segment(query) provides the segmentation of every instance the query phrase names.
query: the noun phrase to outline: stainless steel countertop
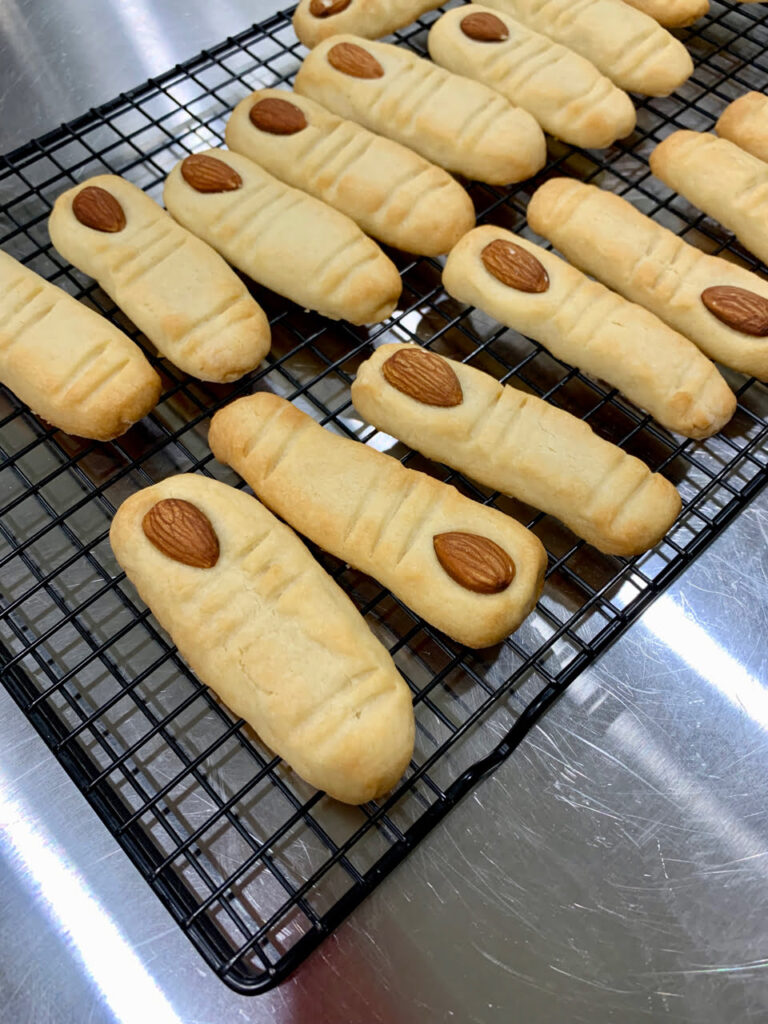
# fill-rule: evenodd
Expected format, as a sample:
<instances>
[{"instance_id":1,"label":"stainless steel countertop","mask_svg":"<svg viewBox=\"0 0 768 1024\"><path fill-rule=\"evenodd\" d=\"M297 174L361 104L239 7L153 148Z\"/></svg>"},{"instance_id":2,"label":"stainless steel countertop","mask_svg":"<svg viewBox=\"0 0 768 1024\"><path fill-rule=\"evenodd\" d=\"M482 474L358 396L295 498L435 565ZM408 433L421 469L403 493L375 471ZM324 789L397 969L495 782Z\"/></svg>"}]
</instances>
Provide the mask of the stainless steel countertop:
<instances>
[{"instance_id":1,"label":"stainless steel countertop","mask_svg":"<svg viewBox=\"0 0 768 1024\"><path fill-rule=\"evenodd\" d=\"M235 995L214 978L3 691L0 701L0 1020L17 1023L124 1021L128 1024L217 1024L224 1020L347 1024L465 1022L693 1022L768 1021L768 936L764 925L768 863L768 814L762 792L768 768L768 496L765 492L597 664L579 679L500 771L461 805L294 976L276 992L251 1000ZM270 14L272 3L128 0L5 0L0 6L0 151L7 150Z\"/></svg>"}]
</instances>

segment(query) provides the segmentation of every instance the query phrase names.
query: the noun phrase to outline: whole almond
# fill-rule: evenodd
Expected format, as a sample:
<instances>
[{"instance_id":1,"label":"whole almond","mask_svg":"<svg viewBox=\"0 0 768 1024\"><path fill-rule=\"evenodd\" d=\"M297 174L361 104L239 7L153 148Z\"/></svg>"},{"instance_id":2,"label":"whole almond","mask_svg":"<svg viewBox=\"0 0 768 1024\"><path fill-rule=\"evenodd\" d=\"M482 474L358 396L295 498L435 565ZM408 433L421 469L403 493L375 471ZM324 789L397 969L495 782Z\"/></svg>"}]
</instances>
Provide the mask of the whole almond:
<instances>
[{"instance_id":1,"label":"whole almond","mask_svg":"<svg viewBox=\"0 0 768 1024\"><path fill-rule=\"evenodd\" d=\"M743 288L728 286L714 286L704 290L701 295L704 305L722 322L733 329L752 336L761 337L768 337L768 299Z\"/></svg>"},{"instance_id":2,"label":"whole almond","mask_svg":"<svg viewBox=\"0 0 768 1024\"><path fill-rule=\"evenodd\" d=\"M442 407L452 407L460 405L463 400L463 392L459 381L454 371L446 360L429 351L414 346L407 349L401 349L384 362L382 366L382 373L389 384L399 391L426 405Z\"/></svg>"},{"instance_id":3,"label":"whole almond","mask_svg":"<svg viewBox=\"0 0 768 1024\"><path fill-rule=\"evenodd\" d=\"M311 0L310 7L310 13L315 17L320 18L324 18L335 15L347 9L353 0Z\"/></svg>"},{"instance_id":4,"label":"whole almond","mask_svg":"<svg viewBox=\"0 0 768 1024\"><path fill-rule=\"evenodd\" d=\"M295 104L277 97L267 97L254 104L249 111L249 118L256 128L271 134L283 136L296 134L307 127L307 122L304 112Z\"/></svg>"},{"instance_id":5,"label":"whole almond","mask_svg":"<svg viewBox=\"0 0 768 1024\"><path fill-rule=\"evenodd\" d=\"M503 239L496 239L483 249L481 259L487 271L505 285L527 293L542 293L548 290L550 284L547 272L539 260L522 247Z\"/></svg>"},{"instance_id":6,"label":"whole almond","mask_svg":"<svg viewBox=\"0 0 768 1024\"><path fill-rule=\"evenodd\" d=\"M482 42L499 42L507 40L509 36L508 28L502 20L495 15L484 12L471 13L463 18L460 24L461 30L468 38Z\"/></svg>"},{"instance_id":7,"label":"whole almond","mask_svg":"<svg viewBox=\"0 0 768 1024\"><path fill-rule=\"evenodd\" d=\"M433 543L436 555L442 567L453 580L468 590L483 594L497 594L508 588L515 576L515 565L511 558L499 545L487 538L475 534L462 532L449 532L434 536Z\"/></svg>"},{"instance_id":8,"label":"whole almond","mask_svg":"<svg viewBox=\"0 0 768 1024\"><path fill-rule=\"evenodd\" d=\"M217 193L236 190L242 186L242 180L239 174L230 166L222 160L202 154L194 154L189 156L182 162L181 173L187 183L198 192L205 193Z\"/></svg>"},{"instance_id":9,"label":"whole almond","mask_svg":"<svg viewBox=\"0 0 768 1024\"><path fill-rule=\"evenodd\" d=\"M85 226L98 231L109 233L117 233L126 227L126 218L122 207L118 200L108 191L98 186L87 186L76 194L73 200L72 209L77 220Z\"/></svg>"},{"instance_id":10,"label":"whole almond","mask_svg":"<svg viewBox=\"0 0 768 1024\"><path fill-rule=\"evenodd\" d=\"M145 536L156 548L168 557L188 566L207 569L216 565L219 557L219 543L212 525L206 515L191 503L182 499L171 498L158 501L144 516L142 526Z\"/></svg>"},{"instance_id":11,"label":"whole almond","mask_svg":"<svg viewBox=\"0 0 768 1024\"><path fill-rule=\"evenodd\" d=\"M345 42L334 45L328 52L328 62L337 70L347 75L361 79L376 79L384 76L384 69L375 57L360 45Z\"/></svg>"}]
</instances>

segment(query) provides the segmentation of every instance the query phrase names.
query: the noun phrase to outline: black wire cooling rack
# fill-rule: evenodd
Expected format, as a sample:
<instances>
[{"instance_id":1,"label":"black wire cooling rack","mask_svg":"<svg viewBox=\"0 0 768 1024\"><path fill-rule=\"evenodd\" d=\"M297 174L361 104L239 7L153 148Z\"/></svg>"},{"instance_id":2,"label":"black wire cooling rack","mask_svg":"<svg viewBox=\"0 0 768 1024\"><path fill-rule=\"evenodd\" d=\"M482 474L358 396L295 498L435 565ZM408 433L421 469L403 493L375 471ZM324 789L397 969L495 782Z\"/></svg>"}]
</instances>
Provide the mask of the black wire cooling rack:
<instances>
[{"instance_id":1,"label":"black wire cooling rack","mask_svg":"<svg viewBox=\"0 0 768 1024\"><path fill-rule=\"evenodd\" d=\"M768 391L762 385L728 372L739 399L738 411L723 433L705 442L680 442L614 393L547 355L540 347L451 300L440 288L440 261L395 255L405 286L396 317L372 331L331 323L256 289L271 319L275 345L266 364L235 386L196 383L150 354L164 381L164 396L154 412L119 440L103 445L69 437L41 423L7 391L0 391L0 549L2 617L0 656L4 684L154 891L217 974L243 994L264 991L286 976L479 780L507 757L543 710L731 520L767 480ZM537 609L515 635L489 651L469 652L436 632L370 579L316 551L389 648L413 692L418 731L414 759L403 783L388 799L359 808L344 807L311 790L276 758L193 677L116 565L106 535L114 509L131 492L181 470L209 473L238 484L233 474L213 462L206 441L208 419L221 405L254 388L273 390L291 399L334 431L361 439L523 520L542 538L550 555L546 588ZM551 519L430 463L360 421L350 403L348 384L373 344L406 338L459 358L569 410L673 480L684 498L684 513L656 550L630 561L601 555ZM289 82L302 55L286 11L0 159L0 245L105 315L150 348L103 293L51 250L45 222L54 198L73 183L104 170L124 174L159 200L166 172L185 154L222 142L227 112L253 88ZM752 267L756 263L720 229L650 176L646 158L657 141L675 127L709 129L728 100L768 82L768 12L714 1L712 14L683 34L697 64L693 77L674 97L639 103L638 129L631 138L600 155L550 143L550 162L538 179L510 190L472 186L479 218L522 230L527 198L545 176L567 173L617 191L697 245ZM428 17L397 38L423 54Z\"/></svg>"}]
</instances>

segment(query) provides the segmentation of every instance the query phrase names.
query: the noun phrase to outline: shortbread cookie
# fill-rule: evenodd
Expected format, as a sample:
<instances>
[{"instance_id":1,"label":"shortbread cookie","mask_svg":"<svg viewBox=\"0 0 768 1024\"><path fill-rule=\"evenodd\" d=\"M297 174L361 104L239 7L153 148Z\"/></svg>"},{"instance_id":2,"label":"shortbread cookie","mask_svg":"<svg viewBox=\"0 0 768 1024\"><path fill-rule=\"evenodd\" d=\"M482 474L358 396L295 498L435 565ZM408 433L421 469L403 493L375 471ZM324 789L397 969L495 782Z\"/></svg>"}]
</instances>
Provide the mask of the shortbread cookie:
<instances>
[{"instance_id":1,"label":"shortbread cookie","mask_svg":"<svg viewBox=\"0 0 768 1024\"><path fill-rule=\"evenodd\" d=\"M597 436L586 423L536 397L511 387L503 387L493 376L410 344L383 344L359 369L351 390L354 406L370 423L433 459L443 462L492 489L508 494L561 519L572 531L605 553L627 556L638 554L654 546L667 532L680 511L681 501L675 487L659 474L652 473L644 463ZM449 396L461 396L456 404L444 402Z\"/></svg>"},{"instance_id":2,"label":"shortbread cookie","mask_svg":"<svg viewBox=\"0 0 768 1024\"><path fill-rule=\"evenodd\" d=\"M311 48L330 36L341 33L353 33L361 37L373 39L380 38L408 25L426 12L440 6L439 0L300 0L293 18L293 25L297 36L304 45Z\"/></svg>"},{"instance_id":3,"label":"shortbread cookie","mask_svg":"<svg viewBox=\"0 0 768 1024\"><path fill-rule=\"evenodd\" d=\"M480 648L496 643L514 631L533 608L542 588L547 555L538 539L512 518L460 495L453 487L424 474L404 468L399 461L356 442L330 433L283 399L265 392L235 401L213 417L208 441L216 457L236 469L265 503L300 532L330 552L376 578L419 615L461 643Z\"/></svg>"},{"instance_id":4,"label":"shortbread cookie","mask_svg":"<svg viewBox=\"0 0 768 1024\"><path fill-rule=\"evenodd\" d=\"M49 220L49 232L54 245L66 259L97 281L164 356L187 373L205 381L230 382L258 366L270 348L270 327L263 312L234 271L210 247L179 225L139 188L116 175L100 175L78 185L59 196Z\"/></svg>"},{"instance_id":5,"label":"shortbread cookie","mask_svg":"<svg viewBox=\"0 0 768 1024\"><path fill-rule=\"evenodd\" d=\"M655 96L668 95L685 82L693 71L693 63L684 45L651 18L620 0L550 0L545 5L538 0L483 0L486 6L502 12L587 58L618 86L631 92Z\"/></svg>"},{"instance_id":6,"label":"shortbread cookie","mask_svg":"<svg viewBox=\"0 0 768 1024\"><path fill-rule=\"evenodd\" d=\"M527 210L528 222L537 233L550 240L569 261L634 302L641 304L696 344L710 358L732 368L764 380L768 379L768 282L729 261L703 253L613 193L568 178L556 178L547 182L534 193Z\"/></svg>"},{"instance_id":7,"label":"shortbread cookie","mask_svg":"<svg viewBox=\"0 0 768 1024\"><path fill-rule=\"evenodd\" d=\"M528 179L544 166L547 147L540 127L528 112L515 107L488 86L450 73L405 49L389 44L367 41L351 35L335 36L319 44L305 59L294 82L296 91L312 98L340 116L354 120L377 134L384 135L418 152L428 160L466 177L493 184L507 184Z\"/></svg>"},{"instance_id":8,"label":"shortbread cookie","mask_svg":"<svg viewBox=\"0 0 768 1024\"><path fill-rule=\"evenodd\" d=\"M650 158L651 171L670 187L734 233L741 243L764 263L768 265L768 165L731 142L710 134L681 130L667 137L655 148Z\"/></svg>"},{"instance_id":9,"label":"shortbread cookie","mask_svg":"<svg viewBox=\"0 0 768 1024\"><path fill-rule=\"evenodd\" d=\"M305 780L339 800L353 804L366 802L390 790L406 769L413 749L414 725L410 692L384 647L375 638L350 600L322 569L294 533L251 496L206 477L180 474L132 495L120 507L111 525L110 541L118 562L199 678Z\"/></svg>"},{"instance_id":10,"label":"shortbread cookie","mask_svg":"<svg viewBox=\"0 0 768 1024\"><path fill-rule=\"evenodd\" d=\"M281 182L241 154L215 149L191 156L177 164L166 180L164 198L168 210L181 224L207 242L228 261L256 281L300 305L317 311L332 319L345 319L355 324L377 323L394 312L402 287L397 268L352 220L316 199Z\"/></svg>"},{"instance_id":11,"label":"shortbread cookie","mask_svg":"<svg viewBox=\"0 0 768 1024\"><path fill-rule=\"evenodd\" d=\"M627 4L649 16L667 28L678 28L690 25L709 12L709 0L624 0Z\"/></svg>"},{"instance_id":12,"label":"shortbread cookie","mask_svg":"<svg viewBox=\"0 0 768 1024\"><path fill-rule=\"evenodd\" d=\"M120 435L157 405L162 383L136 344L110 322L0 250L0 381L47 422L68 433L97 440L109 440Z\"/></svg>"},{"instance_id":13,"label":"shortbread cookie","mask_svg":"<svg viewBox=\"0 0 768 1024\"><path fill-rule=\"evenodd\" d=\"M482 82L534 116L545 131L566 142L587 148L603 148L633 132L636 120L635 109L628 95L618 88L587 59L517 22L505 14L474 6L456 8L443 15L431 28L428 39L430 56L438 64L453 72Z\"/></svg>"},{"instance_id":14,"label":"shortbread cookie","mask_svg":"<svg viewBox=\"0 0 768 1024\"><path fill-rule=\"evenodd\" d=\"M266 89L255 92L240 102L229 119L226 130L227 144L291 186L304 190L355 220L365 232L385 243L412 253L434 256L447 252L475 223L474 205L465 190L444 170L397 143L373 133L354 122L341 119L307 97L276 89Z\"/></svg>"},{"instance_id":15,"label":"shortbread cookie","mask_svg":"<svg viewBox=\"0 0 768 1024\"><path fill-rule=\"evenodd\" d=\"M721 137L729 140L759 159L768 162L768 96L753 91L745 94L727 106L721 115L716 125L716 132Z\"/></svg>"},{"instance_id":16,"label":"shortbread cookie","mask_svg":"<svg viewBox=\"0 0 768 1024\"><path fill-rule=\"evenodd\" d=\"M505 325L541 342L554 356L610 383L669 429L691 437L706 437L718 431L733 416L737 400L714 365L689 341L645 309L623 299L554 255L525 239L489 224L473 230L451 251L443 273L443 285L455 299L477 306Z\"/></svg>"}]
</instances>

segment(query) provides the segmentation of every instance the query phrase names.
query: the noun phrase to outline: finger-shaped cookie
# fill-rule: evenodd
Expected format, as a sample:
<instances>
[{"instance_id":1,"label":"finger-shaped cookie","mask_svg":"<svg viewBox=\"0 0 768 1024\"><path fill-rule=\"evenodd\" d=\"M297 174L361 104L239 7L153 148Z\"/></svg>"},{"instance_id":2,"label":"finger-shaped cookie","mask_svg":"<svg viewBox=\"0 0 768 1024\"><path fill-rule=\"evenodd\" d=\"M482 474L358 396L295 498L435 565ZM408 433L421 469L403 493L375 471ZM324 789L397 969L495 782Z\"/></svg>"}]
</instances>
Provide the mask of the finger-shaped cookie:
<instances>
[{"instance_id":1,"label":"finger-shaped cookie","mask_svg":"<svg viewBox=\"0 0 768 1024\"><path fill-rule=\"evenodd\" d=\"M493 184L505 184L525 180L542 168L546 159L546 146L541 128L527 111L514 107L490 87L451 73L405 49L389 44L368 41L352 35L335 36L319 44L305 59L294 82L296 91L313 99L340 116L356 121L377 134L384 135L418 152L428 160L466 177Z\"/></svg>"},{"instance_id":2,"label":"finger-shaped cookie","mask_svg":"<svg viewBox=\"0 0 768 1024\"><path fill-rule=\"evenodd\" d=\"M49 220L49 232L54 245L68 261L98 281L101 286L159 350L178 367L198 379L219 382L233 381L257 366L270 349L270 327L263 312L234 271L207 245L180 225L138 187L116 175L98 175L58 196Z\"/></svg>"},{"instance_id":3,"label":"finger-shaped cookie","mask_svg":"<svg viewBox=\"0 0 768 1024\"><path fill-rule=\"evenodd\" d=\"M650 155L651 171L670 187L734 233L741 243L764 263L768 265L768 165L731 142L710 134L681 130L665 138Z\"/></svg>"},{"instance_id":4,"label":"finger-shaped cookie","mask_svg":"<svg viewBox=\"0 0 768 1024\"><path fill-rule=\"evenodd\" d=\"M186 158L174 167L165 183L164 202L173 217L219 252L228 261L256 281L300 305L317 311L332 319L345 319L357 325L383 321L395 309L402 287L397 268L351 219L307 194L282 183L242 154L216 149Z\"/></svg>"},{"instance_id":5,"label":"finger-shaped cookie","mask_svg":"<svg viewBox=\"0 0 768 1024\"><path fill-rule=\"evenodd\" d=\"M684 45L651 18L620 0L550 0L545 5L538 0L484 0L484 5L502 12L587 58L618 86L631 92L655 96L668 95L686 81L693 71L693 63Z\"/></svg>"},{"instance_id":6,"label":"finger-shaped cookie","mask_svg":"<svg viewBox=\"0 0 768 1024\"><path fill-rule=\"evenodd\" d=\"M544 184L534 193L527 210L529 225L539 234L548 239L570 262L634 302L640 304L695 343L711 359L761 380L768 380L768 282L729 261L704 253L645 215L626 200L610 192L567 178L554 178Z\"/></svg>"},{"instance_id":7,"label":"finger-shaped cookie","mask_svg":"<svg viewBox=\"0 0 768 1024\"><path fill-rule=\"evenodd\" d=\"M137 346L112 323L0 250L0 381L45 420L67 433L98 440L108 440L120 435L153 408L160 397L161 381Z\"/></svg>"},{"instance_id":8,"label":"finger-shaped cookie","mask_svg":"<svg viewBox=\"0 0 768 1024\"><path fill-rule=\"evenodd\" d=\"M474 205L465 190L444 170L396 142L374 134L354 122L337 117L307 97L275 89L259 90L240 102L225 127L228 147L255 161L279 179L318 198L355 220L365 232L383 242L409 252L434 256L447 252L475 223Z\"/></svg>"},{"instance_id":9,"label":"finger-shaped cookie","mask_svg":"<svg viewBox=\"0 0 768 1024\"><path fill-rule=\"evenodd\" d=\"M732 142L761 160L768 162L768 95L753 91L745 94L727 106L717 121L716 131L719 136Z\"/></svg>"},{"instance_id":10,"label":"finger-shaped cookie","mask_svg":"<svg viewBox=\"0 0 768 1024\"><path fill-rule=\"evenodd\" d=\"M668 28L678 28L688 26L709 12L709 0L623 0L628 4L652 18L662 25Z\"/></svg>"},{"instance_id":11,"label":"finger-shaped cookie","mask_svg":"<svg viewBox=\"0 0 768 1024\"><path fill-rule=\"evenodd\" d=\"M252 497L222 483L197 475L178 475L130 496L119 508L111 526L110 541L118 562L198 677L304 779L342 801L358 805L391 790L406 769L413 749L414 727L410 693L387 651L375 638L350 600L324 571L295 534Z\"/></svg>"},{"instance_id":12,"label":"finger-shaped cookie","mask_svg":"<svg viewBox=\"0 0 768 1024\"><path fill-rule=\"evenodd\" d=\"M300 0L293 18L293 25L297 36L304 45L311 48L330 36L341 33L352 33L361 37L375 39L387 35L409 24L426 12L440 6L439 0Z\"/></svg>"},{"instance_id":13,"label":"finger-shaped cookie","mask_svg":"<svg viewBox=\"0 0 768 1024\"><path fill-rule=\"evenodd\" d=\"M628 302L553 254L520 237L490 224L474 229L459 242L447 259L442 284L453 297L484 310L500 322L540 342L558 358L610 383L669 429L691 437L706 437L716 432L733 416L737 400L714 365L689 341L642 307Z\"/></svg>"},{"instance_id":14,"label":"finger-shaped cookie","mask_svg":"<svg viewBox=\"0 0 768 1024\"><path fill-rule=\"evenodd\" d=\"M266 392L235 401L213 417L208 441L216 457L236 469L263 501L297 530L333 554L376 578L415 612L458 641L477 648L496 643L514 631L533 608L543 585L546 555L539 540L515 520L494 509L469 500L451 486L402 466L399 461L356 442L332 434L286 401Z\"/></svg>"},{"instance_id":15,"label":"finger-shaped cookie","mask_svg":"<svg viewBox=\"0 0 768 1024\"><path fill-rule=\"evenodd\" d=\"M384 344L360 367L351 390L354 406L369 422L429 457L459 470L488 487L517 498L562 520L572 531L606 553L626 556L638 554L654 546L666 533L680 511L681 501L675 487L661 475L652 473L643 462L597 436L586 423L540 399L511 387L504 387L491 375L407 343ZM457 404L440 404L445 397L461 394Z\"/></svg>"},{"instance_id":16,"label":"finger-shaped cookie","mask_svg":"<svg viewBox=\"0 0 768 1024\"><path fill-rule=\"evenodd\" d=\"M430 56L438 64L457 74L480 81L494 89L512 103L521 107L533 115L545 131L566 142L587 148L603 148L631 133L636 123L635 109L628 95L618 88L587 59L501 13L495 13L486 7L454 9L443 15L431 28L428 39Z\"/></svg>"}]
</instances>

